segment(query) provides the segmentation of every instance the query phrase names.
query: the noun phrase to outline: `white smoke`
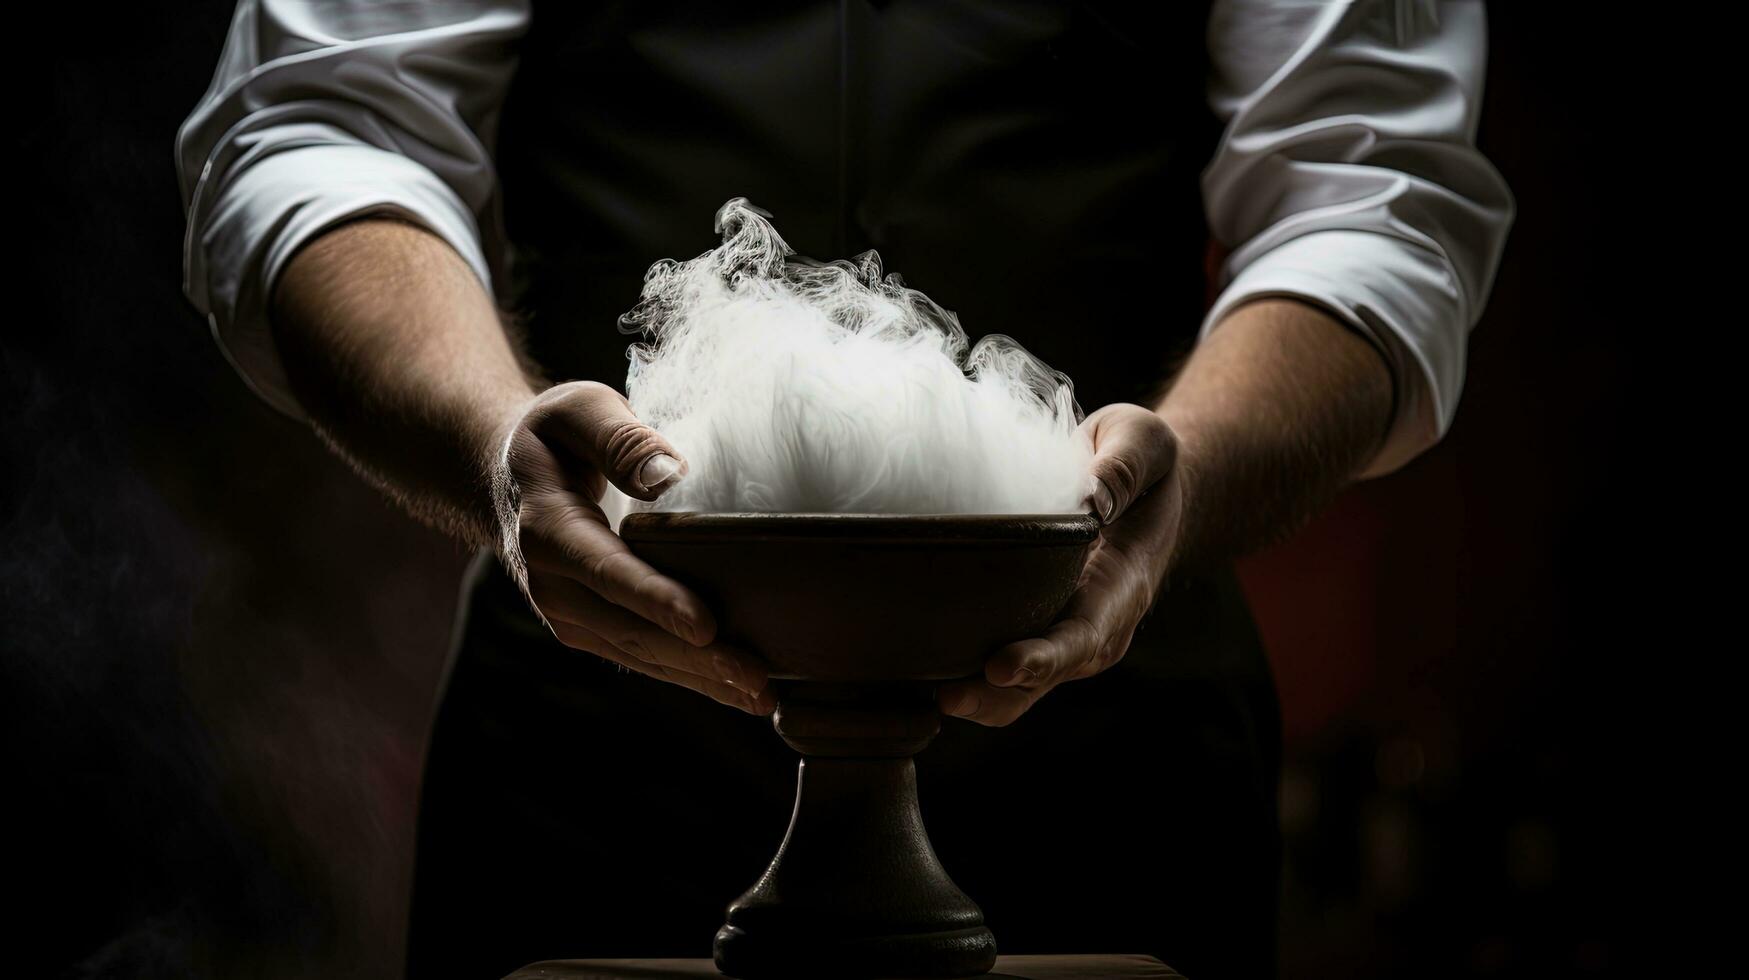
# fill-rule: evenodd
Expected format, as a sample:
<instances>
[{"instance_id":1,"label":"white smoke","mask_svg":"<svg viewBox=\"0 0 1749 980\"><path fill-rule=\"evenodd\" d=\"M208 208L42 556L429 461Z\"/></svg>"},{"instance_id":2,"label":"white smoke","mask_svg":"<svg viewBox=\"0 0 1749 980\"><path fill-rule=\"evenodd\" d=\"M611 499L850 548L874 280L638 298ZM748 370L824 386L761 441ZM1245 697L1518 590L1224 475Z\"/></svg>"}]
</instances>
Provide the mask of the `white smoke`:
<instances>
[{"instance_id":1,"label":"white smoke","mask_svg":"<svg viewBox=\"0 0 1749 980\"><path fill-rule=\"evenodd\" d=\"M689 463L688 475L653 504L619 501L639 509L699 512L950 514L1078 513L1087 511L1092 452L1069 381L1006 337L991 335L971 347L956 317L882 269L877 253L824 264L796 257L763 211L738 198L722 206L715 223L723 245L690 261L665 260L650 267L638 306L621 319L621 329L644 332L649 341L632 347L626 390L634 413L664 434Z\"/></svg>"}]
</instances>

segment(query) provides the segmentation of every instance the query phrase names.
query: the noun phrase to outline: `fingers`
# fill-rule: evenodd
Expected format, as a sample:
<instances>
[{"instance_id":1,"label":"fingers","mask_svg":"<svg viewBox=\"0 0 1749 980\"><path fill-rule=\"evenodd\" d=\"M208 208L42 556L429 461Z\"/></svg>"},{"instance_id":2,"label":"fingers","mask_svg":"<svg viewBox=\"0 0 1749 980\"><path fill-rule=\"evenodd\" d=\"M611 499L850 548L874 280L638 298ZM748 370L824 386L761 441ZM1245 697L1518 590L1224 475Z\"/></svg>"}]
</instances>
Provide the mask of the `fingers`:
<instances>
[{"instance_id":1,"label":"fingers","mask_svg":"<svg viewBox=\"0 0 1749 980\"><path fill-rule=\"evenodd\" d=\"M717 626L714 616L696 594L638 558L610 528L597 505L573 494L562 494L525 501L522 548L529 567L575 580L607 601L699 647L713 640Z\"/></svg>"},{"instance_id":2,"label":"fingers","mask_svg":"<svg viewBox=\"0 0 1749 980\"><path fill-rule=\"evenodd\" d=\"M1084 590L1078 591L1063 615L1043 636L1014 643L998 651L986 664L986 679L993 685L1004 687L1048 688L1070 677L1092 659L1104 644L1107 628L1094 622L1090 615L1104 619Z\"/></svg>"},{"instance_id":3,"label":"fingers","mask_svg":"<svg viewBox=\"0 0 1749 980\"><path fill-rule=\"evenodd\" d=\"M1010 688L995 687L980 679L971 679L944 684L938 694L938 704L943 713L994 727L1007 726L1023 714L1048 690L1041 688L1014 687Z\"/></svg>"},{"instance_id":4,"label":"fingers","mask_svg":"<svg viewBox=\"0 0 1749 980\"><path fill-rule=\"evenodd\" d=\"M1170 427L1160 416L1137 405L1116 404L1106 406L1089 416L1083 424L1089 431L1096 454L1089 470L1096 481L1089 501L1103 524L1110 524L1125 512L1135 500L1169 473L1176 460L1176 439Z\"/></svg>"},{"instance_id":5,"label":"fingers","mask_svg":"<svg viewBox=\"0 0 1749 980\"><path fill-rule=\"evenodd\" d=\"M542 574L530 580L530 593L549 620L583 626L626 654L651 665L702 677L757 696L767 688L768 672L764 664L746 652L724 644L694 645L611 603L574 580L551 574Z\"/></svg>"},{"instance_id":6,"label":"fingers","mask_svg":"<svg viewBox=\"0 0 1749 980\"><path fill-rule=\"evenodd\" d=\"M1023 640L1000 649L986 661L984 676L944 685L937 696L942 712L987 725L1008 725L1061 682L1095 676L1123 658L1164 574L1157 556L1168 548L1169 527L1177 521L1179 496L1169 483L1162 491L1148 494L1121 524L1106 528L1089 559L1080 583L1056 622L1041 636Z\"/></svg>"},{"instance_id":7,"label":"fingers","mask_svg":"<svg viewBox=\"0 0 1749 980\"><path fill-rule=\"evenodd\" d=\"M612 484L634 499L653 500L687 473L687 463L666 439L634 415L624 397L610 387L595 382L579 381L557 386L543 394L523 424L542 441L565 449L591 464Z\"/></svg>"},{"instance_id":8,"label":"fingers","mask_svg":"<svg viewBox=\"0 0 1749 980\"><path fill-rule=\"evenodd\" d=\"M551 626L560 641L573 648L586 651L645 675L694 690L722 703L756 715L769 715L777 705L769 691L755 695L718 680L685 672L645 661L618 648L594 631L576 624L554 620Z\"/></svg>"},{"instance_id":9,"label":"fingers","mask_svg":"<svg viewBox=\"0 0 1749 980\"><path fill-rule=\"evenodd\" d=\"M1017 642L1001 649L987 661L984 676L944 685L937 696L942 712L991 726L1007 725L1024 713L1041 697L1063 681L1094 674L1122 656L1121 650L1112 656L1110 637L1120 630L1126 637L1132 628L1109 622L1114 614L1084 587L1075 594L1064 614L1043 636Z\"/></svg>"},{"instance_id":10,"label":"fingers","mask_svg":"<svg viewBox=\"0 0 1749 980\"><path fill-rule=\"evenodd\" d=\"M611 529L597 502L604 478L632 498L653 501L686 473L685 461L661 435L635 417L624 398L611 388L592 382L575 382L550 388L527 413L510 445L510 467L522 490L519 516L521 553L531 571L528 592L561 641L637 671L696 691L760 715L775 709L763 663L741 651L713 642L717 627L714 617L695 594L637 557Z\"/></svg>"},{"instance_id":11,"label":"fingers","mask_svg":"<svg viewBox=\"0 0 1749 980\"><path fill-rule=\"evenodd\" d=\"M522 554L529 567L574 578L606 599L696 645L709 644L716 631L715 619L697 595L636 557L612 529L590 493L599 493L600 483L580 488L567 477L563 456L569 454L586 465L580 468L611 480L628 494L651 500L672 484L685 469L664 439L633 416L623 398L611 388L591 382L575 382L550 389L528 413L512 445L513 465L523 486L520 520ZM666 466L674 470L658 479Z\"/></svg>"},{"instance_id":12,"label":"fingers","mask_svg":"<svg viewBox=\"0 0 1749 980\"><path fill-rule=\"evenodd\" d=\"M1006 725L1025 713L1038 699L1062 682L1094 676L1123 658L1164 574L1182 514L1182 486L1171 476L1177 453L1176 435L1161 417L1137 405L1110 405L1085 420L1096 453L1090 469L1096 484L1089 500L1105 525L1076 590L1056 622L1041 636L1010 644L987 659L984 676L943 685L937 694L942 712L988 725Z\"/></svg>"}]
</instances>

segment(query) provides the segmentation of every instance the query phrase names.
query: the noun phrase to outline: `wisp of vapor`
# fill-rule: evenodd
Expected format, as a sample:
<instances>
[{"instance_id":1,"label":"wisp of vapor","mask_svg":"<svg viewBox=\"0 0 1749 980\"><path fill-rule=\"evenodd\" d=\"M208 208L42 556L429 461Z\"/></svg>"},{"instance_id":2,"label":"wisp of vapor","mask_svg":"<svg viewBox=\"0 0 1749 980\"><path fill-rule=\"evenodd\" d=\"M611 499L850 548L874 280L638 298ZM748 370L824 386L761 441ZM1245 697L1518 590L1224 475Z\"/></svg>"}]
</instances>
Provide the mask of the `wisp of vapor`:
<instances>
[{"instance_id":1,"label":"wisp of vapor","mask_svg":"<svg viewBox=\"0 0 1749 980\"><path fill-rule=\"evenodd\" d=\"M769 214L738 197L722 206L715 219L722 245L689 261L664 260L650 267L638 306L621 318L621 330L645 335L631 350L626 392L634 413L663 434L688 461L689 473L654 502L617 501L637 509L721 513L1002 514L1085 513L1092 453L1069 380L1005 336L990 334L972 346L957 317L883 269L876 252L826 263L799 258L777 232Z\"/></svg>"}]
</instances>

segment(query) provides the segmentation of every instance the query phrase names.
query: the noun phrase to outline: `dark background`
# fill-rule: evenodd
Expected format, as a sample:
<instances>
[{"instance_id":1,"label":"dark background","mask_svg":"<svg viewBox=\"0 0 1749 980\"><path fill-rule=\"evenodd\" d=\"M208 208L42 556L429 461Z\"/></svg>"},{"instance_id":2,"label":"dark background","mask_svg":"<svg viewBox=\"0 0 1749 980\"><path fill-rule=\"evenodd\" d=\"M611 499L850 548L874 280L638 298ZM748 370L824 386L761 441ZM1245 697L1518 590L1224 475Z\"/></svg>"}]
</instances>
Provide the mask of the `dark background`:
<instances>
[{"instance_id":1,"label":"dark background","mask_svg":"<svg viewBox=\"0 0 1749 980\"><path fill-rule=\"evenodd\" d=\"M104 12L102 33L77 4L18 33L52 40L18 61L10 152L25 261L1 356L0 721L13 936L4 973L23 976L377 977L398 969L420 757L464 553L400 515L338 465L306 430L263 407L237 380L179 290L182 220L171 155L172 135L211 77L231 4L208 2ZM1490 308L1474 336L1464 401L1448 440L1395 476L1357 487L1290 543L1242 564L1280 681L1288 744L1281 805L1287 853L1282 922L1284 977L1580 976L1625 973L1635 933L1621 920L1621 841L1633 838L1634 803L1616 773L1639 755L1619 718L1629 692L1635 578L1620 529L1635 511L1643 475L1623 460L1642 441L1628 393L1646 337L1630 257L1641 161L1616 122L1638 99L1635 79L1607 59L1632 38L1633 26L1567 22L1544 5L1493 6L1493 52L1481 143L1514 189L1520 210Z\"/></svg>"}]
</instances>

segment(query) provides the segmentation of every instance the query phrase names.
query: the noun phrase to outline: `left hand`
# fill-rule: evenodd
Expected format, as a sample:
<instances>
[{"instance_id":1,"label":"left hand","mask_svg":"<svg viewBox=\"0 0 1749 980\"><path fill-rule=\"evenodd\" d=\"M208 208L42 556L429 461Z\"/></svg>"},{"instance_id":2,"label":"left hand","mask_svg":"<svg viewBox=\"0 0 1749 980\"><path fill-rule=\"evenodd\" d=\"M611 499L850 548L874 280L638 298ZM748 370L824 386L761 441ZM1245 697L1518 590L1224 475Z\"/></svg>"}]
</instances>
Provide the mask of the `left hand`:
<instances>
[{"instance_id":1,"label":"left hand","mask_svg":"<svg viewBox=\"0 0 1749 980\"><path fill-rule=\"evenodd\" d=\"M1122 659L1138 625L1151 606L1169 566L1182 517L1183 493L1177 461L1178 440L1162 417L1136 404L1113 404L1096 411L1082 423L1092 439L1095 456L1090 470L1098 483L1089 503L1105 525L1093 546L1078 585L1058 619L1042 636L1009 644L987 659L984 677L944 683L937 694L942 712L995 727L1010 724L1059 683L1096 675Z\"/></svg>"}]
</instances>

